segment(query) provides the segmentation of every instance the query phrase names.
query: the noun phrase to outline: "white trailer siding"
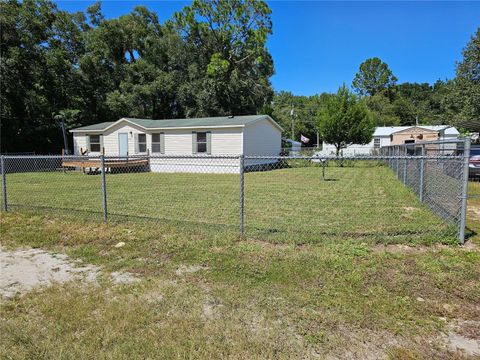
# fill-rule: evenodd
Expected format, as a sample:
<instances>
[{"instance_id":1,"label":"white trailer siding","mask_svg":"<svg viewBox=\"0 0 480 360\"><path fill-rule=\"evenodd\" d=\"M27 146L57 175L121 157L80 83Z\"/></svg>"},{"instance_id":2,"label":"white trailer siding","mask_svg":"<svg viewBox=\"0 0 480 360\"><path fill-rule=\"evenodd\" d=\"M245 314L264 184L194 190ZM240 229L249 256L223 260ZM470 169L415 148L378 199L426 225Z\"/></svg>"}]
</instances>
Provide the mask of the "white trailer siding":
<instances>
[{"instance_id":1,"label":"white trailer siding","mask_svg":"<svg viewBox=\"0 0 480 360\"><path fill-rule=\"evenodd\" d=\"M118 156L119 152L119 142L118 144L119 133L126 133L128 141L128 155L135 155L135 139L137 134L145 134L145 132L142 128L126 123L120 123L107 130L104 134L103 139L103 146L105 150L105 155L110 156ZM147 135L147 149L151 148L151 142L149 145L149 138Z\"/></svg>"},{"instance_id":2,"label":"white trailer siding","mask_svg":"<svg viewBox=\"0 0 480 360\"><path fill-rule=\"evenodd\" d=\"M87 135L82 133L74 133L73 137L74 155L81 155L81 150L85 151L87 148Z\"/></svg>"},{"instance_id":3,"label":"white trailer siding","mask_svg":"<svg viewBox=\"0 0 480 360\"><path fill-rule=\"evenodd\" d=\"M243 153L244 155L259 156L279 156L281 151L281 131L271 122L267 120L262 120L244 128L244 144ZM278 161L274 159L261 159L255 160L251 159L247 159L244 165L248 166L262 164L268 164L276 162Z\"/></svg>"},{"instance_id":4,"label":"white trailer siding","mask_svg":"<svg viewBox=\"0 0 480 360\"><path fill-rule=\"evenodd\" d=\"M114 123L102 123L93 130L85 131L79 129L74 132L74 148L75 154L80 154L80 148L89 149L89 135L101 135L101 144L107 156L119 156L119 133L127 133L128 156L151 154L150 169L154 172L190 172L213 173L239 173L239 158L240 154L251 155L264 155L278 156L281 150L281 128L269 118L259 116L258 121L252 121L244 125L238 124L215 126L162 128L146 127L141 124L134 123L129 119L121 119ZM194 132L210 132L210 154L195 154L193 147ZM163 154L152 153L152 137L153 133L163 133ZM147 153L137 153L138 134L146 134ZM272 160L248 160L245 165L274 162ZM92 155L100 155L102 152L88 152ZM102 131L98 129L104 124L106 124ZM171 158L171 156L177 156L185 158ZM222 155L231 158L220 158ZM162 125L162 121L160 121L156 124Z\"/></svg>"},{"instance_id":5,"label":"white trailer siding","mask_svg":"<svg viewBox=\"0 0 480 360\"><path fill-rule=\"evenodd\" d=\"M210 156L199 156L183 158L175 158L161 157L161 155L158 157L150 157L150 169L152 172L171 173L239 173L239 160L237 156L230 158L217 158Z\"/></svg>"},{"instance_id":6,"label":"white trailer siding","mask_svg":"<svg viewBox=\"0 0 480 360\"><path fill-rule=\"evenodd\" d=\"M244 128L244 142L243 155L267 155L278 156L281 151L281 133L279 129L268 120L262 120Z\"/></svg>"},{"instance_id":7,"label":"white trailer siding","mask_svg":"<svg viewBox=\"0 0 480 360\"><path fill-rule=\"evenodd\" d=\"M164 131L165 147L165 155L191 156L188 158L181 159L163 158L160 156L151 158L150 167L152 172L177 172L200 173L239 173L239 160L236 158L232 159L226 158L216 158L213 156L233 156L237 157L242 151L243 134L242 128L227 128L225 129L199 129L177 130L168 130ZM193 155L193 147L192 134L194 131L199 132L203 132L207 131L211 132L211 156Z\"/></svg>"},{"instance_id":8,"label":"white trailer siding","mask_svg":"<svg viewBox=\"0 0 480 360\"><path fill-rule=\"evenodd\" d=\"M370 143L364 145L356 144L350 145L343 149L341 149L341 153L345 156L366 155L372 155L375 150L374 143L374 139L380 139L380 147L386 146L390 145L390 136L378 136L374 137ZM332 144L328 144L324 142L321 153L323 155L336 155L336 147Z\"/></svg>"}]
</instances>

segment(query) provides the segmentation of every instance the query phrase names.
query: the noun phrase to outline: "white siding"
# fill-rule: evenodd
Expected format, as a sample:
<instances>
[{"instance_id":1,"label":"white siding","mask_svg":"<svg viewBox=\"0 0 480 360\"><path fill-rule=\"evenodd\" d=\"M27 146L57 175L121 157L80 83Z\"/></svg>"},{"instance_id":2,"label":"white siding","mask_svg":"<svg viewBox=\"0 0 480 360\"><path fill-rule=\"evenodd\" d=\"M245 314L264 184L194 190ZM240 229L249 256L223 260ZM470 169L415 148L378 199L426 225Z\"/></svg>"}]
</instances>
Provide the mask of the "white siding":
<instances>
[{"instance_id":1,"label":"white siding","mask_svg":"<svg viewBox=\"0 0 480 360\"><path fill-rule=\"evenodd\" d=\"M165 155L177 155L192 156L192 133L195 131L200 132L211 131L211 155L227 155L238 156L242 150L242 138L243 140L242 128L230 128L228 129L200 129L168 130L162 131L165 135ZM177 172L210 173L239 173L238 159L219 159L204 157L200 154L195 158L176 159L160 158L152 158L151 163L151 170L154 172Z\"/></svg>"},{"instance_id":2,"label":"white siding","mask_svg":"<svg viewBox=\"0 0 480 360\"><path fill-rule=\"evenodd\" d=\"M220 129L212 130L211 143L211 149L212 155L238 155L242 154L243 150L243 146L242 145L244 137L243 134L244 128L233 128L229 129Z\"/></svg>"},{"instance_id":3,"label":"white siding","mask_svg":"<svg viewBox=\"0 0 480 360\"><path fill-rule=\"evenodd\" d=\"M87 146L86 136L89 136L82 133L76 133L73 136L74 155L81 155L81 150L86 151L84 150L88 147Z\"/></svg>"},{"instance_id":4,"label":"white siding","mask_svg":"<svg viewBox=\"0 0 480 360\"><path fill-rule=\"evenodd\" d=\"M239 155L242 151L242 138L243 140L242 128L231 128L227 129L196 129L174 130L161 131L165 133L165 154L170 155L192 155L192 133L195 131L200 132L211 131L211 155Z\"/></svg>"},{"instance_id":5,"label":"white siding","mask_svg":"<svg viewBox=\"0 0 480 360\"><path fill-rule=\"evenodd\" d=\"M115 126L109 129L104 133L103 140L103 146L105 149L105 155L110 156L117 156L119 152L118 137L119 133L128 133L128 155L135 155L135 135L141 133L146 133L142 128L131 125L128 123L120 123ZM151 137L147 135L147 148L151 150Z\"/></svg>"},{"instance_id":6,"label":"white siding","mask_svg":"<svg viewBox=\"0 0 480 360\"><path fill-rule=\"evenodd\" d=\"M244 155L261 156L279 156L281 151L281 131L274 125L270 121L265 119L248 126L244 128ZM246 166L276 163L277 159L248 159L244 162Z\"/></svg>"},{"instance_id":7,"label":"white siding","mask_svg":"<svg viewBox=\"0 0 480 360\"><path fill-rule=\"evenodd\" d=\"M152 172L173 173L239 173L239 160L237 157L233 158L213 158L206 156L203 159L201 156L197 156L190 158L164 158L160 157L150 157L150 169Z\"/></svg>"},{"instance_id":8,"label":"white siding","mask_svg":"<svg viewBox=\"0 0 480 360\"><path fill-rule=\"evenodd\" d=\"M375 136L370 143L364 145L354 144L346 147L340 151L344 156L365 155L371 155L374 150L374 139L376 138L380 139L380 147L386 146L390 145L390 136ZM336 155L336 149L334 145L323 142L323 146L322 149L319 153L322 155Z\"/></svg>"},{"instance_id":9,"label":"white siding","mask_svg":"<svg viewBox=\"0 0 480 360\"><path fill-rule=\"evenodd\" d=\"M244 155L271 155L278 156L281 151L281 131L268 120L262 120L244 128Z\"/></svg>"},{"instance_id":10,"label":"white siding","mask_svg":"<svg viewBox=\"0 0 480 360\"><path fill-rule=\"evenodd\" d=\"M126 122L121 122L105 132L103 136L103 145L106 156L118 156L118 133L128 133L128 147L129 155L135 155L135 144L136 134L143 133L147 134L147 148L151 155L151 133L164 132L165 150L165 156L173 155L186 156L192 156L192 135L194 131L200 132L211 131L211 156L234 156L235 158L228 159L222 158L217 159L210 157L201 158L201 153L194 158L170 159L159 154L155 154L151 159L150 168L152 172L189 172L212 173L239 173L239 160L237 156L243 153L250 155L279 155L281 148L281 131L267 120L262 120L244 128L212 128L168 130L146 130ZM76 150L81 147L86 148L87 142L86 134L82 133L74 134ZM273 160L264 160L246 163L247 166L256 163L269 163Z\"/></svg>"}]
</instances>

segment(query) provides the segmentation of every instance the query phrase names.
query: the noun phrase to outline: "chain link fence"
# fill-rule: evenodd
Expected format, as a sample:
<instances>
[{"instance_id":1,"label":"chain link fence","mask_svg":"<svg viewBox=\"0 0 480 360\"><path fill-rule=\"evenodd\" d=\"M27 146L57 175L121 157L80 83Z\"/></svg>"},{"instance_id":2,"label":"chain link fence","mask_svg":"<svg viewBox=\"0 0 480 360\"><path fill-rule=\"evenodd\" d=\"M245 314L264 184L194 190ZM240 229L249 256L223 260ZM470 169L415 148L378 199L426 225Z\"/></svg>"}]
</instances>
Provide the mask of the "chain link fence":
<instances>
[{"instance_id":1,"label":"chain link fence","mask_svg":"<svg viewBox=\"0 0 480 360\"><path fill-rule=\"evenodd\" d=\"M382 148L379 156L322 157L318 154L307 156L148 156L127 158L100 156L1 156L3 209L56 210L86 214L105 221L127 218L154 219L178 228L212 228L235 232L262 241L300 244L348 239L386 243L450 241L456 239L463 243L465 236L466 185L468 176L467 144L459 149L450 154L429 153L415 148Z\"/></svg>"}]
</instances>

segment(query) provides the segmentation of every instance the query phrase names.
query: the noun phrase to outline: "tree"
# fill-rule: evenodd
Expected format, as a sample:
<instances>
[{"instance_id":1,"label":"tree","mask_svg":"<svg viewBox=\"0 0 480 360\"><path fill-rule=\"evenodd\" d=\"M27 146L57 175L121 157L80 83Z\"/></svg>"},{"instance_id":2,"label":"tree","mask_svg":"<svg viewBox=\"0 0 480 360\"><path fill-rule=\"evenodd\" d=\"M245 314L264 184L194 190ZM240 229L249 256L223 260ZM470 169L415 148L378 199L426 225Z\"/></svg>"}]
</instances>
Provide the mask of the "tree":
<instances>
[{"instance_id":1,"label":"tree","mask_svg":"<svg viewBox=\"0 0 480 360\"><path fill-rule=\"evenodd\" d=\"M454 96L458 103L460 108L460 113L457 117L459 122L465 122L480 121L480 26L469 42L463 50L463 60L457 64L454 92L455 92Z\"/></svg>"},{"instance_id":2,"label":"tree","mask_svg":"<svg viewBox=\"0 0 480 360\"><path fill-rule=\"evenodd\" d=\"M375 57L366 60L360 65L359 70L352 83L353 88L361 95L364 96L368 95L372 96L394 85L398 79L393 74L386 63L382 62L380 58Z\"/></svg>"},{"instance_id":3,"label":"tree","mask_svg":"<svg viewBox=\"0 0 480 360\"><path fill-rule=\"evenodd\" d=\"M269 79L273 74L273 62L266 46L267 37L272 33L272 25L270 17L271 10L263 0L194 0L192 4L175 15L174 25L186 43L190 57L190 65L186 68L188 83L181 87L179 97L183 100L188 100L185 110L188 116L219 115L241 115L255 112L271 100L273 93Z\"/></svg>"},{"instance_id":4,"label":"tree","mask_svg":"<svg viewBox=\"0 0 480 360\"><path fill-rule=\"evenodd\" d=\"M360 100L344 86L339 88L337 94L328 96L320 111L319 118L319 130L321 138L326 142L334 145L336 149L336 155L340 155L340 150L352 144L366 144L370 142L374 133L375 125L374 121L364 102Z\"/></svg>"},{"instance_id":5,"label":"tree","mask_svg":"<svg viewBox=\"0 0 480 360\"><path fill-rule=\"evenodd\" d=\"M74 70L83 51L82 32L85 28L85 19L82 13L70 13L58 10L55 4L47 0L27 0L23 1L9 0L2 2L0 14L0 75L0 88L1 141L2 151L31 151L48 152L53 151L56 143L58 149L62 147L62 134L59 124L53 116L58 110L68 108L77 108L81 100L78 96L79 84ZM20 136L24 141L18 141Z\"/></svg>"},{"instance_id":6,"label":"tree","mask_svg":"<svg viewBox=\"0 0 480 360\"><path fill-rule=\"evenodd\" d=\"M389 98L381 93L378 93L374 95L365 99L366 104L375 120L375 123L379 126L392 126L399 125L401 120L400 119L395 112L395 109Z\"/></svg>"}]
</instances>

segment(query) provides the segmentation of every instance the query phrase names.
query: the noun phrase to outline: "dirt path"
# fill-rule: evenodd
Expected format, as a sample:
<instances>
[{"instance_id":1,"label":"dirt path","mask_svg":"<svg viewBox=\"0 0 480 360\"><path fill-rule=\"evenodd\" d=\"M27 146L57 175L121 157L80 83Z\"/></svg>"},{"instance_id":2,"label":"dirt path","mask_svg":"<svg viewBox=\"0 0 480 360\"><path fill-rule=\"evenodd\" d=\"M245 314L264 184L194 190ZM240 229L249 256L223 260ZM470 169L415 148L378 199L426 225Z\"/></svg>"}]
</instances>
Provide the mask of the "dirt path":
<instances>
[{"instance_id":1,"label":"dirt path","mask_svg":"<svg viewBox=\"0 0 480 360\"><path fill-rule=\"evenodd\" d=\"M38 249L23 249L10 251L0 247L0 296L4 298L9 298L18 294L22 294L37 288L51 285L55 283L63 283L74 280L89 283L95 282L100 274L100 267L89 264L83 264L80 260L72 261L67 255L61 254L54 254ZM111 274L112 281L116 284L127 283L138 281L133 275L125 272L116 272Z\"/></svg>"}]
</instances>

